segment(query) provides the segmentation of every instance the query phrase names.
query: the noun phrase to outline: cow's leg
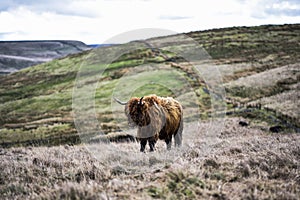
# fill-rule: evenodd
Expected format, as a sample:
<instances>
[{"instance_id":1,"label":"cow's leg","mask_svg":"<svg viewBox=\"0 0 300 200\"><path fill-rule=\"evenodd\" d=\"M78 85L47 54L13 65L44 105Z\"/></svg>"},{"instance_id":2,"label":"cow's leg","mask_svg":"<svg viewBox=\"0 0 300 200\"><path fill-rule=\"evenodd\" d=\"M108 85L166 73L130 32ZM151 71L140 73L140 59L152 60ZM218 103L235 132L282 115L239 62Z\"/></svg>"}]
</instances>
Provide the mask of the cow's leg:
<instances>
[{"instance_id":1,"label":"cow's leg","mask_svg":"<svg viewBox=\"0 0 300 200\"><path fill-rule=\"evenodd\" d=\"M182 138L183 126L183 122L182 119L180 125L178 129L175 133L174 137L175 141L175 145L176 147L180 147L182 144Z\"/></svg>"},{"instance_id":2,"label":"cow's leg","mask_svg":"<svg viewBox=\"0 0 300 200\"><path fill-rule=\"evenodd\" d=\"M149 146L150 146L150 150L152 153L155 149L156 140L152 138L148 140Z\"/></svg>"},{"instance_id":3,"label":"cow's leg","mask_svg":"<svg viewBox=\"0 0 300 200\"><path fill-rule=\"evenodd\" d=\"M170 150L171 148L172 141L172 137L165 139L166 144L167 146L167 150Z\"/></svg>"},{"instance_id":4,"label":"cow's leg","mask_svg":"<svg viewBox=\"0 0 300 200\"><path fill-rule=\"evenodd\" d=\"M145 148L147 143L147 139L143 138L141 140L140 138L140 143L141 147L140 150L141 152L145 152Z\"/></svg>"}]
</instances>

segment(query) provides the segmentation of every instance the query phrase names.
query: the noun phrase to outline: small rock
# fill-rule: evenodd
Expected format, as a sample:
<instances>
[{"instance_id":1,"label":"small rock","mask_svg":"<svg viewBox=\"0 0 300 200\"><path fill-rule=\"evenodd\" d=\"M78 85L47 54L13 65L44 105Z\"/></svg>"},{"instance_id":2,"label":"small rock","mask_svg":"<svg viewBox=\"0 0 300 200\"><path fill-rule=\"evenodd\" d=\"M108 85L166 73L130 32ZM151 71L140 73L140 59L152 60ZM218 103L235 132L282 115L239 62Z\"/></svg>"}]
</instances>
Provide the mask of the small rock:
<instances>
[{"instance_id":1,"label":"small rock","mask_svg":"<svg viewBox=\"0 0 300 200\"><path fill-rule=\"evenodd\" d=\"M283 129L283 127L281 126L273 126L269 128L270 132L277 133L281 132Z\"/></svg>"},{"instance_id":2,"label":"small rock","mask_svg":"<svg viewBox=\"0 0 300 200\"><path fill-rule=\"evenodd\" d=\"M243 127L247 127L249 124L247 122L243 121L239 121L239 125Z\"/></svg>"}]
</instances>

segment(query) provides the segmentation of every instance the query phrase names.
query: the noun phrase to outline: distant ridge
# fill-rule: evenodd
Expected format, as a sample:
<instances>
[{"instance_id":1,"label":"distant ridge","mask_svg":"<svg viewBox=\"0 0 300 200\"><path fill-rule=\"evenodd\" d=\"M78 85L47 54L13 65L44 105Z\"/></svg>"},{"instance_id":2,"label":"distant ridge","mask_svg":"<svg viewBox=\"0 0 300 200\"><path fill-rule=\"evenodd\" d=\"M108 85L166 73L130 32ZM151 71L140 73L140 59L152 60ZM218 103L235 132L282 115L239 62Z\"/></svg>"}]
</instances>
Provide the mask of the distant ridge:
<instances>
[{"instance_id":1,"label":"distant ridge","mask_svg":"<svg viewBox=\"0 0 300 200\"><path fill-rule=\"evenodd\" d=\"M86 50L92 48L80 41L68 40L36 40L28 41L0 41L0 74L8 74L30 66L50 61L54 59L59 58Z\"/></svg>"},{"instance_id":2,"label":"distant ridge","mask_svg":"<svg viewBox=\"0 0 300 200\"><path fill-rule=\"evenodd\" d=\"M88 47L93 48L106 47L112 46L117 44L89 44Z\"/></svg>"}]
</instances>

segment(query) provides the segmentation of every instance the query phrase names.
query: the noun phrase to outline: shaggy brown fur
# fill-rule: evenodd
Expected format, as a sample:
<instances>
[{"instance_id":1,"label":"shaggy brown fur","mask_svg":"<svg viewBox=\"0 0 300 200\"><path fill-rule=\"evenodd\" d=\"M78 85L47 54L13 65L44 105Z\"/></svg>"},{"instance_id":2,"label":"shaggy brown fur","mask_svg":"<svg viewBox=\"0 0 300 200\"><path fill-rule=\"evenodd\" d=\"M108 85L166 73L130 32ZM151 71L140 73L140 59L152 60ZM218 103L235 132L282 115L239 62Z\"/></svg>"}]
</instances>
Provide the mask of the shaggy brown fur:
<instances>
[{"instance_id":1,"label":"shaggy brown fur","mask_svg":"<svg viewBox=\"0 0 300 200\"><path fill-rule=\"evenodd\" d=\"M141 146L140 151L143 152L145 151L145 147L148 141L150 147L150 151L154 151L156 143L158 139L165 140L168 150L171 148L172 136L174 136L175 142L175 146L181 146L182 141L183 121L183 114L182 107L179 102L170 97L165 98L154 95L151 95L140 98L133 97L126 103L125 108L125 113L128 119L129 124L133 125L138 127L137 136L140 142Z\"/></svg>"}]
</instances>

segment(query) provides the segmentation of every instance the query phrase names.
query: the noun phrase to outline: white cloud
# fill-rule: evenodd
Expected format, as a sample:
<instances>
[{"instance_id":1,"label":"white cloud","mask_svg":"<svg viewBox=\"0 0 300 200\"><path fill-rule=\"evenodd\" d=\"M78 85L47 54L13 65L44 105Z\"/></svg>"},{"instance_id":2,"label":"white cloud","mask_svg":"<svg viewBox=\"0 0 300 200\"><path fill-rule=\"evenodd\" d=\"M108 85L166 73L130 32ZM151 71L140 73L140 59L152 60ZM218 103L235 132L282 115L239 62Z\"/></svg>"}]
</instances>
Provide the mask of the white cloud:
<instances>
[{"instance_id":1,"label":"white cloud","mask_svg":"<svg viewBox=\"0 0 300 200\"><path fill-rule=\"evenodd\" d=\"M250 17L256 18L259 19L272 19L276 18L281 21L285 21L282 19L289 19L286 17L295 17L295 19L290 18L291 21L290 24L296 21L297 18L299 22L300 12L300 4L299 0L246 0L242 0L244 1L239 1L248 10ZM289 22L284 22L287 23Z\"/></svg>"},{"instance_id":2,"label":"white cloud","mask_svg":"<svg viewBox=\"0 0 300 200\"><path fill-rule=\"evenodd\" d=\"M190 19L194 17L188 16L182 16L176 15L178 16L174 15L173 16L169 15L162 15L158 17L160 18L158 19L167 20L181 20Z\"/></svg>"},{"instance_id":3,"label":"white cloud","mask_svg":"<svg viewBox=\"0 0 300 200\"><path fill-rule=\"evenodd\" d=\"M159 0L70 0L63 1L59 0L43 0L39 1L29 0L2 0L0 7L0 39L5 40L64 39L80 40L86 43L101 43L117 34L135 29L146 28L158 28L167 29L178 32L184 32L215 28L234 26L244 26L277 23L300 23L299 3L295 0L284 1L274 0L229 0L225 1L209 0L205 1L187 0L183 1Z\"/></svg>"}]
</instances>

